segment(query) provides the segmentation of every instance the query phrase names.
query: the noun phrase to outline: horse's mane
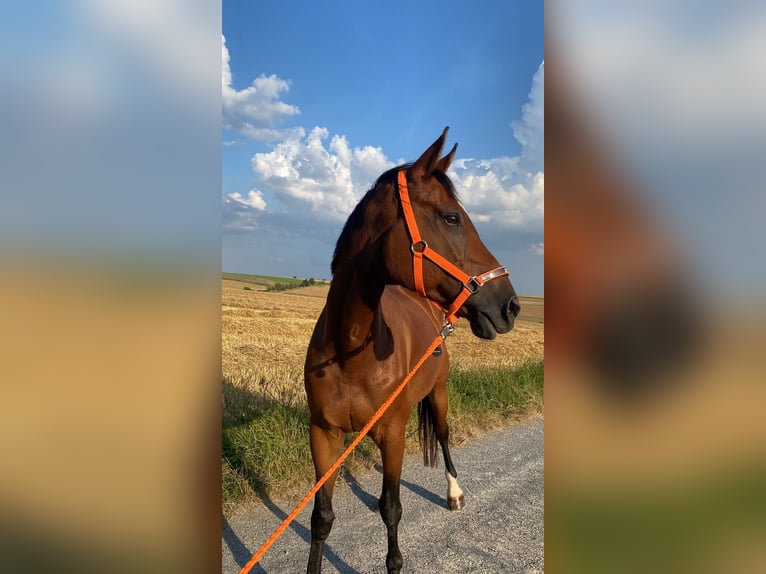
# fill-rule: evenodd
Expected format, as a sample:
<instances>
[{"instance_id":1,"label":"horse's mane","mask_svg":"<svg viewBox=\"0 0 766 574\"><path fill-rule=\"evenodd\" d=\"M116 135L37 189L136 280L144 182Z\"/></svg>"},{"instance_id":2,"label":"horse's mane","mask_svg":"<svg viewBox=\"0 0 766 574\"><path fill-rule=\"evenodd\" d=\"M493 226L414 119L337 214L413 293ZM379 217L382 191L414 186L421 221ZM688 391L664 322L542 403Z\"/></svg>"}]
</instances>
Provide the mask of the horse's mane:
<instances>
[{"instance_id":1,"label":"horse's mane","mask_svg":"<svg viewBox=\"0 0 766 574\"><path fill-rule=\"evenodd\" d=\"M337 241L331 264L331 272L334 274L341 259L346 256L351 245L351 238L353 234L364 226L366 221L366 210L368 205L380 190L396 184L397 174L400 170L410 168L413 163L408 163L393 168L380 175L373 185L365 194L349 216ZM448 176L440 171L436 170L432 174L453 199L459 200L457 192Z\"/></svg>"}]
</instances>

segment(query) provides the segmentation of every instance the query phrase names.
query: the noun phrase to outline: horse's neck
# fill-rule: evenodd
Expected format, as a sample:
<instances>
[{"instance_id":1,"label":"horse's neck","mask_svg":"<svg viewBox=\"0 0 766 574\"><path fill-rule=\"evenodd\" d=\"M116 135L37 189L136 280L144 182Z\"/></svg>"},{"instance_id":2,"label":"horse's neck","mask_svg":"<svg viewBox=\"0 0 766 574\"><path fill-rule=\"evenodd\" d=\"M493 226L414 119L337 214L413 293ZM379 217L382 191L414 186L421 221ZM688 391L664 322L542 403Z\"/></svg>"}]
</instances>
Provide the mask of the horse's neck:
<instances>
[{"instance_id":1,"label":"horse's neck","mask_svg":"<svg viewBox=\"0 0 766 574\"><path fill-rule=\"evenodd\" d=\"M360 352L366 346L375 340L383 324L380 307L380 301L385 285L367 282L349 266L335 271L327 301L327 316L326 329L335 351L341 357Z\"/></svg>"}]
</instances>

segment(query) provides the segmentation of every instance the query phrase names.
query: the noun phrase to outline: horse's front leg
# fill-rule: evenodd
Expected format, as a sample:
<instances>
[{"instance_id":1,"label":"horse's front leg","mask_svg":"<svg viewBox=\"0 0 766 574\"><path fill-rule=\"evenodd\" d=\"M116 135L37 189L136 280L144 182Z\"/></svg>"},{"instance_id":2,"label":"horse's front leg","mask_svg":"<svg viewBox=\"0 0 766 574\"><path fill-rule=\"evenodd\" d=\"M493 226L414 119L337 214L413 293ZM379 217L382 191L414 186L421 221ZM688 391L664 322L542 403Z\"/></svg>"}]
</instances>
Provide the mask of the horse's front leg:
<instances>
[{"instance_id":1,"label":"horse's front leg","mask_svg":"<svg viewBox=\"0 0 766 574\"><path fill-rule=\"evenodd\" d=\"M322 565L323 553L325 542L329 534L335 517L332 507L332 498L336 479L338 471L335 472L316 494L314 507L311 517L311 542L307 574L320 574ZM310 446L315 468L317 482L336 460L342 449L344 435L339 431L328 431L313 425L310 428Z\"/></svg>"},{"instance_id":2,"label":"horse's front leg","mask_svg":"<svg viewBox=\"0 0 766 574\"><path fill-rule=\"evenodd\" d=\"M398 544L398 527L402 514L402 508L400 498L400 480L403 462L405 429L406 419L404 424L398 425L396 429L389 428L380 439L376 440L381 451L383 467L383 481L382 492L379 502L379 508L382 519L387 529L388 548L386 562L388 574L399 574L403 564L403 559Z\"/></svg>"}]
</instances>

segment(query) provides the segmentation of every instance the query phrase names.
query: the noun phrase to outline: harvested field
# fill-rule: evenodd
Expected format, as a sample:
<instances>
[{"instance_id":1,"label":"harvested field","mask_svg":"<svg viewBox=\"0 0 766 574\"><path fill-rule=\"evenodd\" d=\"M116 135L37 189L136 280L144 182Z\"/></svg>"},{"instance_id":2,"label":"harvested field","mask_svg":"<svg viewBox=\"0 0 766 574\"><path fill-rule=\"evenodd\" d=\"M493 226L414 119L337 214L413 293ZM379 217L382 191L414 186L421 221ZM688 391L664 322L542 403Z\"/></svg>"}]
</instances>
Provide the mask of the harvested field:
<instances>
[{"instance_id":1,"label":"harvested field","mask_svg":"<svg viewBox=\"0 0 766 574\"><path fill-rule=\"evenodd\" d=\"M257 290L256 284L236 280L228 276L222 282L222 344L224 453L223 472L225 507L260 495L310 483L313 478L307 438L307 412L303 378L303 365L310 336L326 300L329 285L316 285L280 291ZM452 362L451 389L451 443L456 444L542 408L542 365L544 344L543 299L521 297L522 312L512 332L484 342L474 336L467 321L459 320L453 333L446 342ZM370 465L378 450L366 438L345 465ZM409 451L418 448L414 435L408 443ZM461 395L460 387L470 389L467 396ZM513 398L505 392L511 386ZM490 393L488 401L481 393Z\"/></svg>"},{"instance_id":2,"label":"harvested field","mask_svg":"<svg viewBox=\"0 0 766 574\"><path fill-rule=\"evenodd\" d=\"M280 292L250 291L244 290L245 282L224 280L222 288L223 377L266 368L301 371L300 388L302 393L302 370L306 349L315 323L323 307L329 287L325 285L317 285ZM465 368L515 366L531 361L542 360L544 348L543 298L521 297L522 312L513 331L492 341L484 341L473 336L467 321L460 319L447 343L453 363Z\"/></svg>"}]
</instances>

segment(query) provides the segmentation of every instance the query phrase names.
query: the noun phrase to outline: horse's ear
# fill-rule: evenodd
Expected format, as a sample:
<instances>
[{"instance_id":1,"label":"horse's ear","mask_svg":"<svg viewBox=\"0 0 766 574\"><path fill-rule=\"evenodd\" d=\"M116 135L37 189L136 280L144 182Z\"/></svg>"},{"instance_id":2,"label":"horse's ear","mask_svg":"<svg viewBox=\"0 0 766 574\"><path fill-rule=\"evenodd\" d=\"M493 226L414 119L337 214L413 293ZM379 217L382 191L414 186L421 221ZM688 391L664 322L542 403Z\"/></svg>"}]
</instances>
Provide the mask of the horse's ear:
<instances>
[{"instance_id":1,"label":"horse's ear","mask_svg":"<svg viewBox=\"0 0 766 574\"><path fill-rule=\"evenodd\" d=\"M457 142L448 154L441 158L436 164L435 169L440 171L446 173L452 162L454 158L457 148Z\"/></svg>"},{"instance_id":2,"label":"horse's ear","mask_svg":"<svg viewBox=\"0 0 766 574\"><path fill-rule=\"evenodd\" d=\"M439 157L443 148L449 128L446 126L442 134L420 157L410 168L410 175L413 181L423 181L430 178L439 161Z\"/></svg>"}]
</instances>

